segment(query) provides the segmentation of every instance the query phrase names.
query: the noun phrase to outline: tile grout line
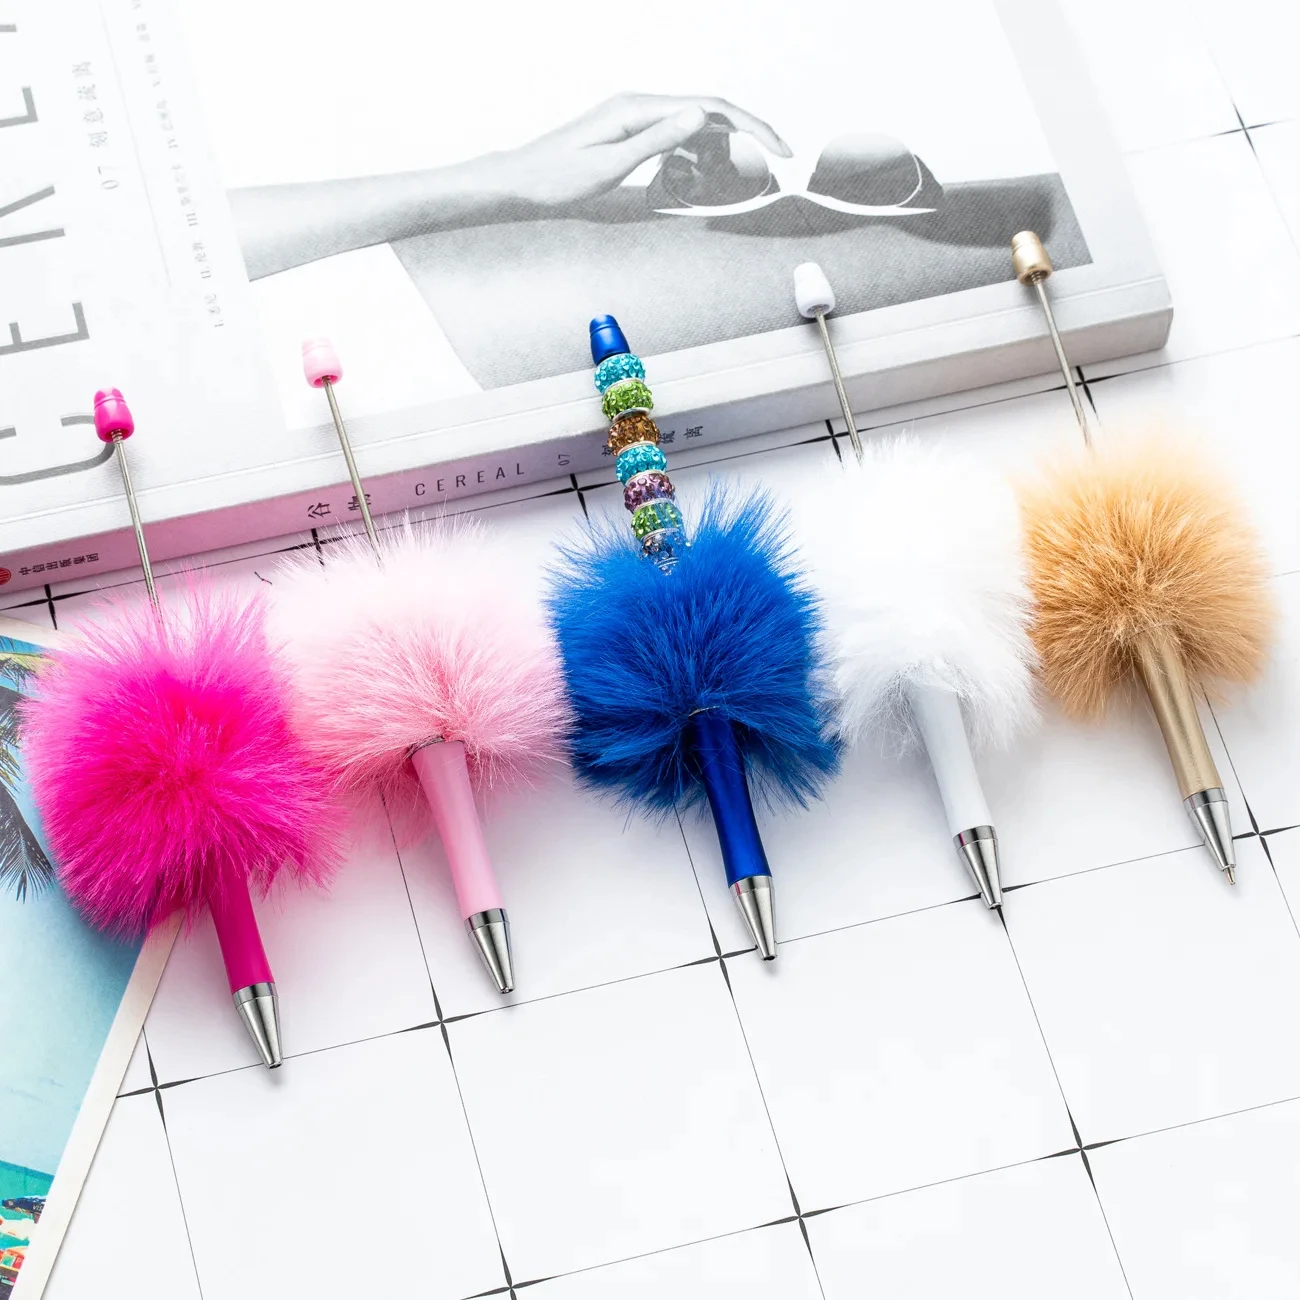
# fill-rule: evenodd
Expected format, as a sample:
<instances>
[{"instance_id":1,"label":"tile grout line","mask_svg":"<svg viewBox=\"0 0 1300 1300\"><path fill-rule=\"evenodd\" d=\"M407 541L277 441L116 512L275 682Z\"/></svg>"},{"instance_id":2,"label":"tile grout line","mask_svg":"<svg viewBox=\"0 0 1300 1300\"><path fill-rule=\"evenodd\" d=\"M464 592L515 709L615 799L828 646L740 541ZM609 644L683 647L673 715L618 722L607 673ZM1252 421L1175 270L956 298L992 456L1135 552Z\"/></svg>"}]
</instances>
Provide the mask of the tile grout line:
<instances>
[{"instance_id":1,"label":"tile grout line","mask_svg":"<svg viewBox=\"0 0 1300 1300\"><path fill-rule=\"evenodd\" d=\"M163 1132L166 1147L183 1223L197 1290L201 1300L203 1296L203 1288L191 1231L185 1206L185 1198L181 1187L160 1088L156 1085L153 1090L153 1094ZM150 1057L151 1071L152 1062Z\"/></svg>"},{"instance_id":2,"label":"tile grout line","mask_svg":"<svg viewBox=\"0 0 1300 1300\"><path fill-rule=\"evenodd\" d=\"M1133 1292L1122 1257L1083 1148L1082 1136L1072 1112L1040 1017L1031 992L1003 911L999 909L999 916L1007 943L1018 973L1056 1083L1082 1159L1092 1189L1129 1297L1133 1300Z\"/></svg>"},{"instance_id":3,"label":"tile grout line","mask_svg":"<svg viewBox=\"0 0 1300 1300\"><path fill-rule=\"evenodd\" d=\"M763 1107L800 1229L801 1234L822 1298L827 1299L819 1268L803 1218L803 1213L790 1176L786 1160L754 1057L753 1052L729 975L726 960L720 960L719 965L754 1079ZM757 949L743 955L746 960L757 960Z\"/></svg>"}]
</instances>

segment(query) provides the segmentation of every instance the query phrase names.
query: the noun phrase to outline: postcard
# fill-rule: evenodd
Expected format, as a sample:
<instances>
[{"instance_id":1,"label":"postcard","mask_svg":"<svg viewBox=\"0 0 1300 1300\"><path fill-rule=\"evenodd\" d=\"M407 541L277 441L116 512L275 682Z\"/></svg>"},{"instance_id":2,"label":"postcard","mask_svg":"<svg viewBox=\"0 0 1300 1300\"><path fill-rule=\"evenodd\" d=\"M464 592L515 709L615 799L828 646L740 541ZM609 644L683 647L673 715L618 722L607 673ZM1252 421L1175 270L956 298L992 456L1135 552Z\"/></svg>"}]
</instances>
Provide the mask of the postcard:
<instances>
[{"instance_id":1,"label":"postcard","mask_svg":"<svg viewBox=\"0 0 1300 1300\"><path fill-rule=\"evenodd\" d=\"M57 635L0 617L0 983L5 991L0 1003L0 1283L0 1300L40 1300L141 1029L177 929L175 923L157 928L143 944L113 939L88 927L58 887L53 860L23 770L16 715L20 699L35 688L42 655Z\"/></svg>"}]
</instances>

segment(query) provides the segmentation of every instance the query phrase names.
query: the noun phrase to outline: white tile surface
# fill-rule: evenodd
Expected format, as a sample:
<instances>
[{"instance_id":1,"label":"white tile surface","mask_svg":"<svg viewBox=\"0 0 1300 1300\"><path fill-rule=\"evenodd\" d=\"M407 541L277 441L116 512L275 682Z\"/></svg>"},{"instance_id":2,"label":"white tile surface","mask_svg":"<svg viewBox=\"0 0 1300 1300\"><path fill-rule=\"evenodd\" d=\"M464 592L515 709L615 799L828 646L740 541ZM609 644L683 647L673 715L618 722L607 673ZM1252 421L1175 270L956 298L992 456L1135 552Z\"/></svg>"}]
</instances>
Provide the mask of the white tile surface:
<instances>
[{"instance_id":1,"label":"white tile surface","mask_svg":"<svg viewBox=\"0 0 1300 1300\"><path fill-rule=\"evenodd\" d=\"M1246 126L1300 115L1300 93L1295 74L1294 52L1300 45L1300 10L1289 0L1191 0L1191 5L1204 30L1212 52Z\"/></svg>"},{"instance_id":2,"label":"white tile surface","mask_svg":"<svg viewBox=\"0 0 1300 1300\"><path fill-rule=\"evenodd\" d=\"M1300 1038L1291 1032L1300 998L1300 945L1281 890L1257 840L1238 841L1237 886L1228 886L1200 848L1035 885L1014 893L1005 905L1006 923L1070 1109L1085 1144L1119 1138L1300 1094Z\"/></svg>"},{"instance_id":3,"label":"white tile surface","mask_svg":"<svg viewBox=\"0 0 1300 1300\"><path fill-rule=\"evenodd\" d=\"M200 1300L200 1293L162 1120L152 1092L116 1102L46 1291L44 1300L82 1300L91 1295L107 1300Z\"/></svg>"},{"instance_id":4,"label":"white tile surface","mask_svg":"<svg viewBox=\"0 0 1300 1300\"><path fill-rule=\"evenodd\" d=\"M1273 585L1280 613L1279 634L1270 664L1258 685L1238 694L1230 706L1216 709L1216 718L1242 788L1261 831L1300 825L1300 788L1295 777L1300 758L1300 572L1277 579Z\"/></svg>"},{"instance_id":5,"label":"white tile surface","mask_svg":"<svg viewBox=\"0 0 1300 1300\"><path fill-rule=\"evenodd\" d=\"M287 1058L431 1022L436 1018L435 1005L401 870L392 843L373 839L352 848L329 893L285 883L266 900L255 900L255 911L279 994L284 1048ZM211 921L206 915L178 937L147 1022L150 1045L160 1083L186 1079L255 1064L256 1052L234 1008Z\"/></svg>"},{"instance_id":6,"label":"white tile surface","mask_svg":"<svg viewBox=\"0 0 1300 1300\"><path fill-rule=\"evenodd\" d=\"M1289 905L1293 918L1300 918L1300 829L1293 829L1264 837L1269 857Z\"/></svg>"},{"instance_id":7,"label":"white tile surface","mask_svg":"<svg viewBox=\"0 0 1300 1300\"><path fill-rule=\"evenodd\" d=\"M868 1295L888 1296L892 1300L925 1300L957 1294L968 1300L1127 1300L1129 1294L1094 1191L1078 1155L1067 1155L958 1180L813 1217L807 1222L826 1300L855 1300Z\"/></svg>"},{"instance_id":8,"label":"white tile surface","mask_svg":"<svg viewBox=\"0 0 1300 1300\"><path fill-rule=\"evenodd\" d=\"M1097 1186L1135 1300L1289 1300L1300 1293L1300 1236L1294 1228L1300 1216L1300 1104L1294 1101L1105 1146L1089 1154Z\"/></svg>"},{"instance_id":9,"label":"white tile surface","mask_svg":"<svg viewBox=\"0 0 1300 1300\"><path fill-rule=\"evenodd\" d=\"M526 1294L538 1300L652 1300L820 1300L822 1296L810 1256L796 1223L787 1223L736 1234L571 1275L528 1288Z\"/></svg>"},{"instance_id":10,"label":"white tile surface","mask_svg":"<svg viewBox=\"0 0 1300 1300\"><path fill-rule=\"evenodd\" d=\"M791 1203L778 1154L727 987L716 962L492 1012L450 1025L451 1046L505 1255L516 1281L546 1277L767 1223L791 1213Z\"/></svg>"},{"instance_id":11,"label":"white tile surface","mask_svg":"<svg viewBox=\"0 0 1300 1300\"><path fill-rule=\"evenodd\" d=\"M503 1284L500 1258L452 1070L440 1033L432 1028L307 1056L273 1072L252 1068L167 1089L161 1093L204 1300L282 1300L286 1296L328 1294L353 1267L363 1270L366 1290L376 1296L450 1300Z\"/></svg>"},{"instance_id":12,"label":"white tile surface","mask_svg":"<svg viewBox=\"0 0 1300 1300\"><path fill-rule=\"evenodd\" d=\"M822 1209L1042 1156L1074 1145L1068 1117L1001 922L976 900L788 943L774 965L746 956L728 961L734 993L793 1188L803 1210Z\"/></svg>"},{"instance_id":13,"label":"white tile surface","mask_svg":"<svg viewBox=\"0 0 1300 1300\"><path fill-rule=\"evenodd\" d=\"M1300 117L1286 122L1279 122L1251 131L1251 138L1266 179L1278 203L1295 242L1300 246Z\"/></svg>"},{"instance_id":14,"label":"white tile surface","mask_svg":"<svg viewBox=\"0 0 1300 1300\"><path fill-rule=\"evenodd\" d=\"M1083 367L1088 376L1118 373L1300 334L1300 256L1247 140L1241 132L1153 150L1128 157L1128 168L1175 303L1172 331L1163 351Z\"/></svg>"},{"instance_id":15,"label":"white tile surface","mask_svg":"<svg viewBox=\"0 0 1300 1300\"><path fill-rule=\"evenodd\" d=\"M1063 0L1062 6L1122 150L1135 151L1235 130L1240 125L1226 86L1202 29L1190 19L1186 0Z\"/></svg>"},{"instance_id":16,"label":"white tile surface","mask_svg":"<svg viewBox=\"0 0 1300 1300\"><path fill-rule=\"evenodd\" d=\"M401 850L403 866L440 1007L445 1016L462 1015L673 967L714 955L707 920L676 819L660 823L615 809L584 790L565 771L533 790L492 797L484 821L485 836L510 920L517 990L503 999L492 986L460 917L443 848L436 838Z\"/></svg>"}]
</instances>

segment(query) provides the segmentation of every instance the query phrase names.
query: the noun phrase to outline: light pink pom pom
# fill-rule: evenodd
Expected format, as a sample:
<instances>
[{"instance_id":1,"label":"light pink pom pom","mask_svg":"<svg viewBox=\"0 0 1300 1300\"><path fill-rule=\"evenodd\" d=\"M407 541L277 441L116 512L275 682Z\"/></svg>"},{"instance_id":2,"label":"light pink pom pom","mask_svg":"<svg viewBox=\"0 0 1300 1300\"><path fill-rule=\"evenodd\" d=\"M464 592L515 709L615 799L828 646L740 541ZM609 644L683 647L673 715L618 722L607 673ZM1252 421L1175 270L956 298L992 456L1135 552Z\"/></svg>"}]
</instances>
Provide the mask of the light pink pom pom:
<instances>
[{"instance_id":1,"label":"light pink pom pom","mask_svg":"<svg viewBox=\"0 0 1300 1300\"><path fill-rule=\"evenodd\" d=\"M302 738L353 795L380 794L400 825L407 825L424 803L409 757L413 748L437 739L465 742L471 778L479 788L527 780L543 765L558 760L567 716L560 665L536 595L517 580L518 563L510 546L473 522L404 525L381 534L383 561L377 560L364 536L327 545L324 565L313 552L300 552L281 569L273 582L271 635L286 648L297 688L294 715Z\"/></svg>"},{"instance_id":2,"label":"light pink pom pom","mask_svg":"<svg viewBox=\"0 0 1300 1300\"><path fill-rule=\"evenodd\" d=\"M163 622L145 602L121 603L112 616L53 653L22 716L22 744L31 784L66 892L93 923L116 932L137 933L179 908L192 909L223 896L241 880L266 886L286 862L319 879L334 853L334 817L327 775L294 736L288 717L286 674L265 643L265 602L236 600L196 586L165 608Z\"/></svg>"}]
</instances>

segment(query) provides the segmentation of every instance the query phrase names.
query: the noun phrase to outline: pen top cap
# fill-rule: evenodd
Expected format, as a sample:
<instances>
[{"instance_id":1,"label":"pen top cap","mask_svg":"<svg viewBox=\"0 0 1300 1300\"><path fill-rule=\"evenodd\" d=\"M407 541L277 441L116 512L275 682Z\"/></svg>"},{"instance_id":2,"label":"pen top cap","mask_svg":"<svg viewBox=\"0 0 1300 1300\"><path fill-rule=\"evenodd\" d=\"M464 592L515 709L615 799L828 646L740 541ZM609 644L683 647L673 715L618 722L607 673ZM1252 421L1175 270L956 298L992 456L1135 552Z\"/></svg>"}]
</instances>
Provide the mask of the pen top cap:
<instances>
[{"instance_id":1,"label":"pen top cap","mask_svg":"<svg viewBox=\"0 0 1300 1300\"><path fill-rule=\"evenodd\" d=\"M1054 270L1052 262L1039 236L1034 231L1022 231L1013 236L1011 242L1012 261L1015 274L1019 282L1026 285L1032 285L1048 278Z\"/></svg>"},{"instance_id":2,"label":"pen top cap","mask_svg":"<svg viewBox=\"0 0 1300 1300\"><path fill-rule=\"evenodd\" d=\"M115 388L97 390L94 400L94 422L97 435L103 442L111 442L116 435L125 438L131 436L135 428L132 414L120 391Z\"/></svg>"},{"instance_id":3,"label":"pen top cap","mask_svg":"<svg viewBox=\"0 0 1300 1300\"><path fill-rule=\"evenodd\" d=\"M624 334L615 317L611 315L602 315L591 319L589 326L591 352L593 364L598 365L609 357L632 352Z\"/></svg>"},{"instance_id":4,"label":"pen top cap","mask_svg":"<svg viewBox=\"0 0 1300 1300\"><path fill-rule=\"evenodd\" d=\"M808 319L814 319L818 313L828 314L835 309L835 294L821 266L814 262L806 262L794 267L793 276L795 300L801 314Z\"/></svg>"},{"instance_id":5,"label":"pen top cap","mask_svg":"<svg viewBox=\"0 0 1300 1300\"><path fill-rule=\"evenodd\" d=\"M302 344L302 353L304 373L309 385L320 388L325 382L336 383L342 378L343 371L337 354L329 338L306 339Z\"/></svg>"}]
</instances>

